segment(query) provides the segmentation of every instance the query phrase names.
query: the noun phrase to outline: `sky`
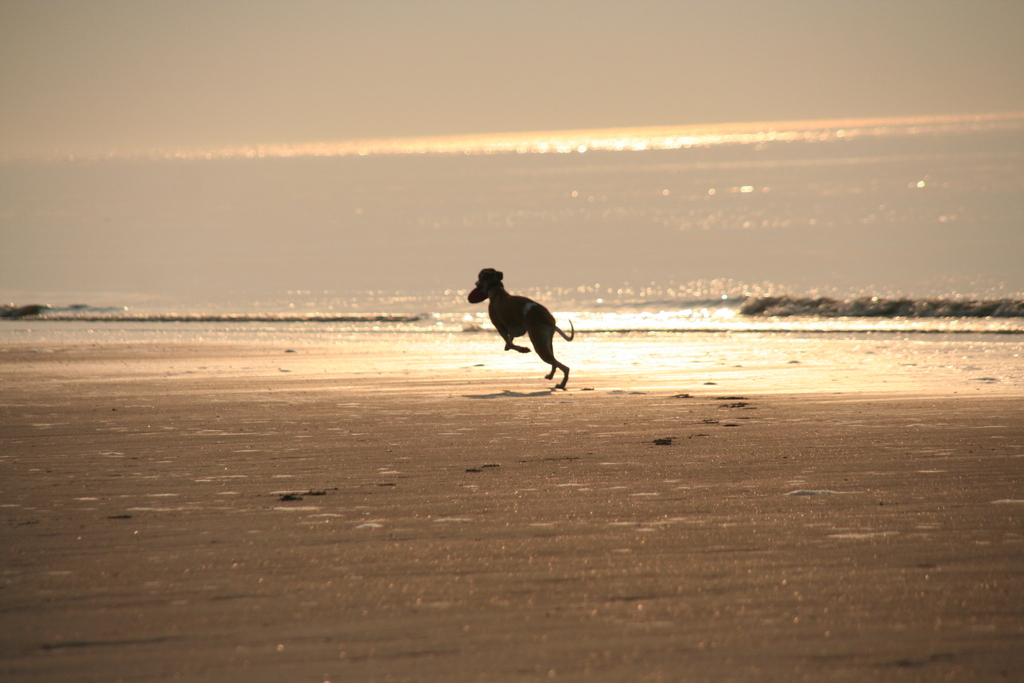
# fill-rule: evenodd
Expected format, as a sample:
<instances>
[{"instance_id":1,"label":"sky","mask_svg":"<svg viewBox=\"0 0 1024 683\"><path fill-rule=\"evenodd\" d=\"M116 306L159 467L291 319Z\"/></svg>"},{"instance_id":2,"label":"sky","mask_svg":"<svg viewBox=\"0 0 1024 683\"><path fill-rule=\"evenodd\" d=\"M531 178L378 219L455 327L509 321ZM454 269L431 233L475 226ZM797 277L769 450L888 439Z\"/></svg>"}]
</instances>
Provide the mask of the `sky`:
<instances>
[{"instance_id":1,"label":"sky","mask_svg":"<svg viewBox=\"0 0 1024 683\"><path fill-rule=\"evenodd\" d=\"M747 0L609 1L310 1L0 0L0 159L71 154L85 155L419 136L858 117L916 116L1024 111L1024 3L1017 0Z\"/></svg>"}]
</instances>

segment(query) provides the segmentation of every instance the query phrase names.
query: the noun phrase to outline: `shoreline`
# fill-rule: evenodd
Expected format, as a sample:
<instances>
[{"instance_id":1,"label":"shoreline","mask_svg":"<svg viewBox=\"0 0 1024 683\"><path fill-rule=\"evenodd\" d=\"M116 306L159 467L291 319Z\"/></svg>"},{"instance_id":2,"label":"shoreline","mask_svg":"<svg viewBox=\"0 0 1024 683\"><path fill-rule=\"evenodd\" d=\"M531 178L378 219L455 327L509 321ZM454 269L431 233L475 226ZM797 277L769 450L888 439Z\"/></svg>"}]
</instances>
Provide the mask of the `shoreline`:
<instances>
[{"instance_id":1,"label":"shoreline","mask_svg":"<svg viewBox=\"0 0 1024 683\"><path fill-rule=\"evenodd\" d=\"M972 384L970 372L866 363L858 370L777 347L729 346L638 344L620 351L599 341L555 347L575 369L566 392L552 392L537 359L504 357L492 336L471 335L464 343L425 341L387 346L375 341L338 347L237 344L116 344L111 346L7 345L0 351L0 512L5 548L0 595L0 676L9 681L194 680L794 680L1010 680L1024 663L1024 393L1016 379Z\"/></svg>"}]
</instances>

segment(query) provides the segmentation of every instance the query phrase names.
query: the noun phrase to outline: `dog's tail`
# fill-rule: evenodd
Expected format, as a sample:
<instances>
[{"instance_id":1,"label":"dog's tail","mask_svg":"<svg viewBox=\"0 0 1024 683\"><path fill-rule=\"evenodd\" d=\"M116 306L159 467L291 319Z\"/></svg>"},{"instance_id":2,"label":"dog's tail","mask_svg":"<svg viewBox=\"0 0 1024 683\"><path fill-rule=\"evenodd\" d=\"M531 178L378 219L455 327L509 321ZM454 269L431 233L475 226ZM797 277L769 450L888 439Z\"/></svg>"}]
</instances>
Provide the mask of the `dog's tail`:
<instances>
[{"instance_id":1,"label":"dog's tail","mask_svg":"<svg viewBox=\"0 0 1024 683\"><path fill-rule=\"evenodd\" d=\"M571 319L570 322L571 331L570 335L566 335L566 333L556 326L554 328L565 340L570 342L574 339L575 333L573 325Z\"/></svg>"}]
</instances>

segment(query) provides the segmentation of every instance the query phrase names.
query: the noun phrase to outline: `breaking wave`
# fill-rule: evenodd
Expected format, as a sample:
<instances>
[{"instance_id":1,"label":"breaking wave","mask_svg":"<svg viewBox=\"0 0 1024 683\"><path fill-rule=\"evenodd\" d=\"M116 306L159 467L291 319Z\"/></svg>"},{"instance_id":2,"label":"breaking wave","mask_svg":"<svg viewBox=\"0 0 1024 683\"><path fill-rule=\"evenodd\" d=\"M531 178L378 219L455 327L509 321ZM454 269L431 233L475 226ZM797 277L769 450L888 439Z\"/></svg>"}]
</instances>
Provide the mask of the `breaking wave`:
<instances>
[{"instance_id":1,"label":"breaking wave","mask_svg":"<svg viewBox=\"0 0 1024 683\"><path fill-rule=\"evenodd\" d=\"M780 317L829 317L894 318L1015 318L1024 317L1024 300L1003 299L997 300L911 299L889 299L874 297L867 297L848 300L839 300L827 297L811 298L779 297L752 297L743 302L738 310L740 314L747 316Z\"/></svg>"},{"instance_id":2,"label":"breaking wave","mask_svg":"<svg viewBox=\"0 0 1024 683\"><path fill-rule=\"evenodd\" d=\"M0 306L0 318L14 319L31 318L41 320L91 322L215 323L240 323L249 322L272 323L402 323L415 322L423 319L425 315L387 315L383 314L347 315L261 313L219 314L195 313L149 313L139 314L131 313L122 308L98 308L82 305L61 308L35 304L23 306Z\"/></svg>"}]
</instances>

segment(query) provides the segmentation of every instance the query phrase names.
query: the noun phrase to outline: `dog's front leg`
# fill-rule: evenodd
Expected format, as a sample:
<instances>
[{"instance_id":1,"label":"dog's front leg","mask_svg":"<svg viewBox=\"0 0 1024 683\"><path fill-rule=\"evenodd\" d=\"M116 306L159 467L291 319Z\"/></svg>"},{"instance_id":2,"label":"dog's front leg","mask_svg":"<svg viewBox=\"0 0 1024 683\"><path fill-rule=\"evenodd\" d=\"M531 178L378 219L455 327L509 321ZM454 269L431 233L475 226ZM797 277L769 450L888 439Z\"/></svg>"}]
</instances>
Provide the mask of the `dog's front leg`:
<instances>
[{"instance_id":1,"label":"dog's front leg","mask_svg":"<svg viewBox=\"0 0 1024 683\"><path fill-rule=\"evenodd\" d=\"M505 351L511 350L515 350L521 353L529 353L530 349L526 347L516 345L512 342L514 338L508 337L506 339Z\"/></svg>"},{"instance_id":2,"label":"dog's front leg","mask_svg":"<svg viewBox=\"0 0 1024 683\"><path fill-rule=\"evenodd\" d=\"M514 344L514 338L506 327L498 327L497 325L499 333L506 343L504 351L515 350L521 353L526 353L530 352L530 348L519 346Z\"/></svg>"}]
</instances>

